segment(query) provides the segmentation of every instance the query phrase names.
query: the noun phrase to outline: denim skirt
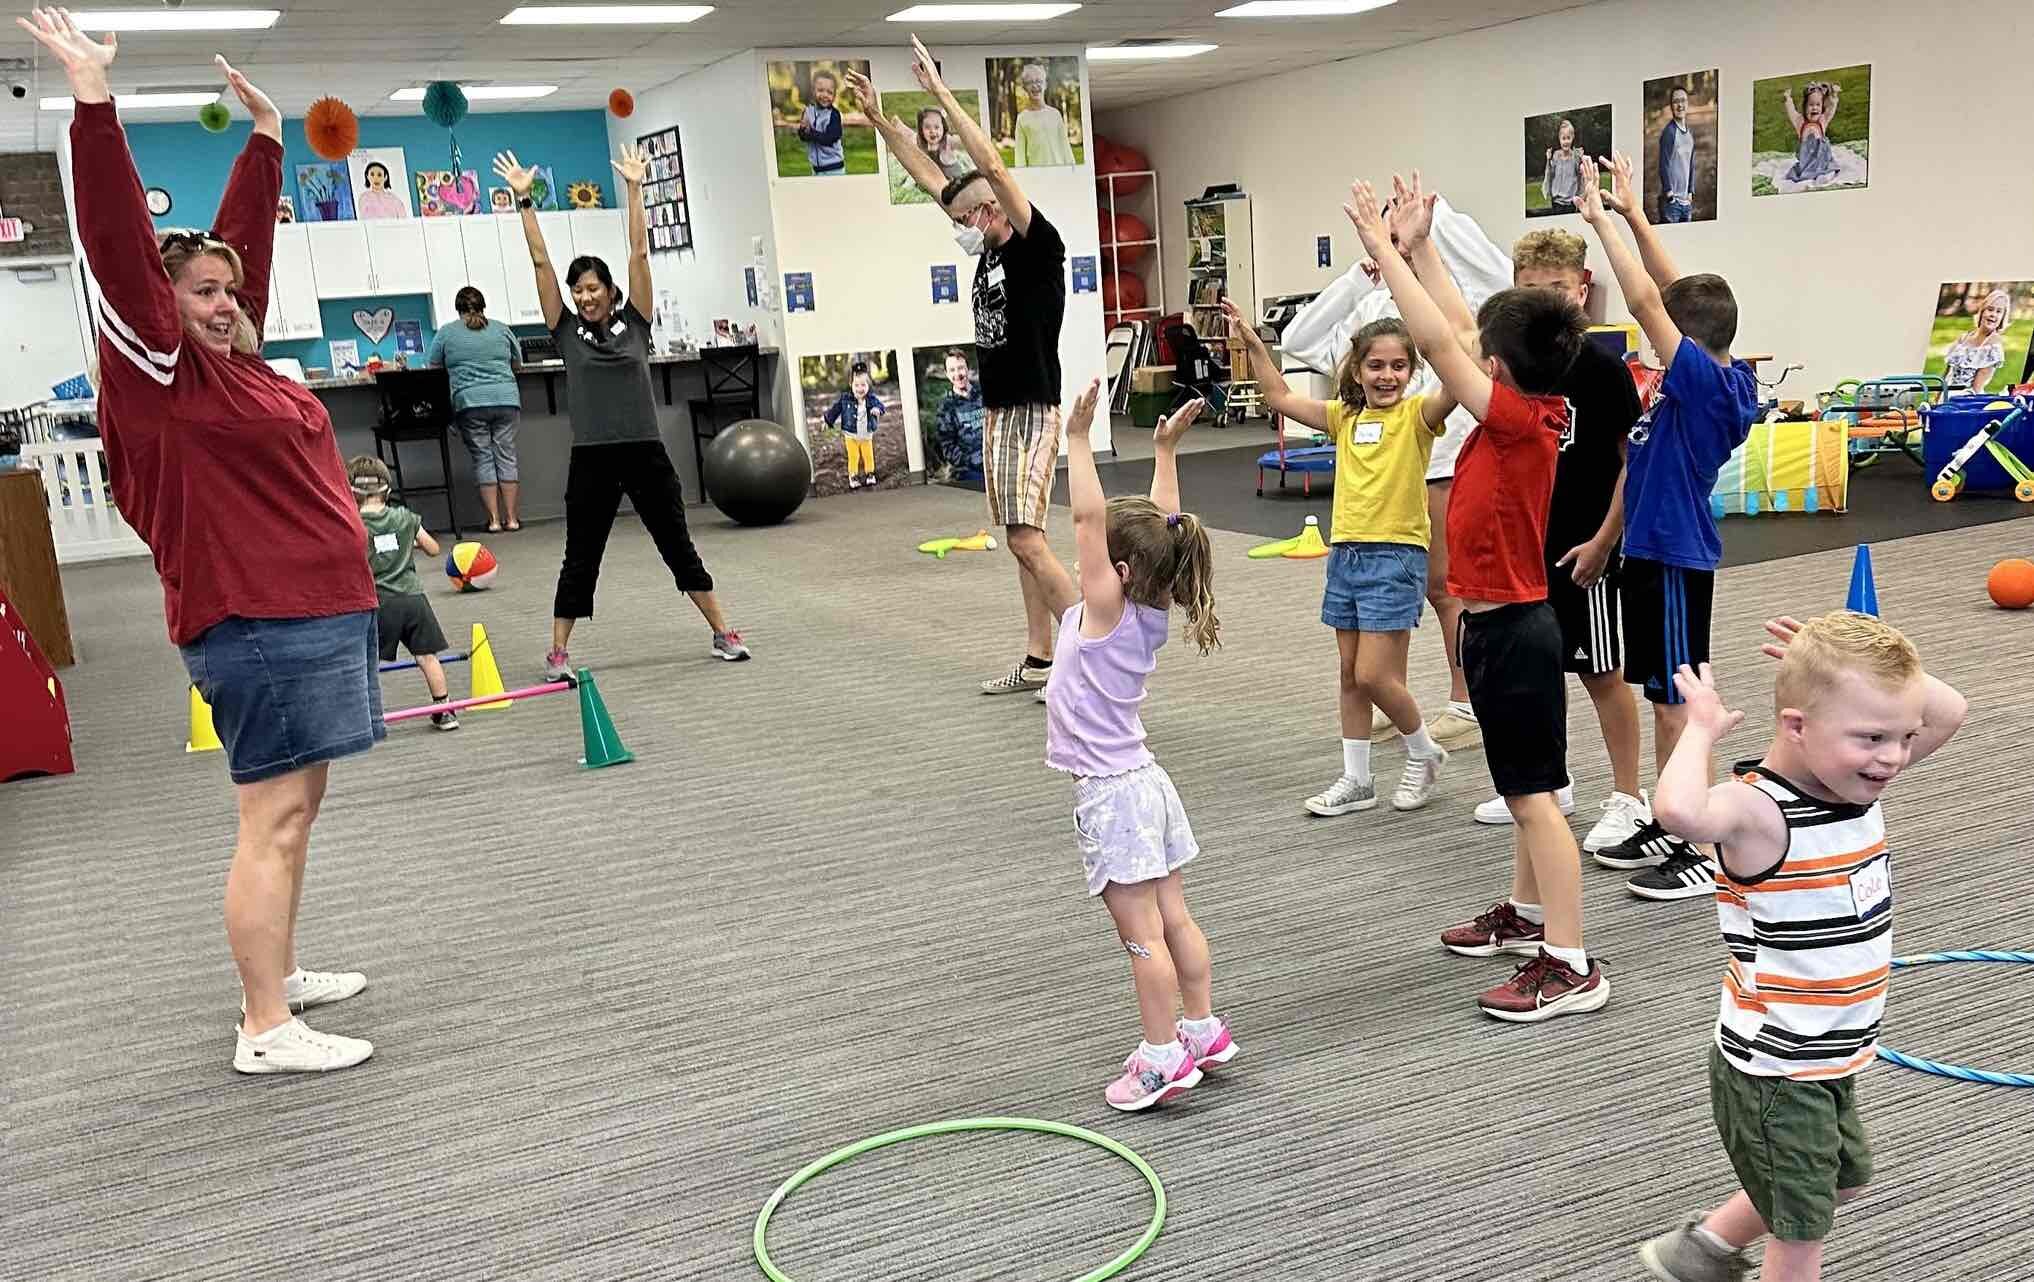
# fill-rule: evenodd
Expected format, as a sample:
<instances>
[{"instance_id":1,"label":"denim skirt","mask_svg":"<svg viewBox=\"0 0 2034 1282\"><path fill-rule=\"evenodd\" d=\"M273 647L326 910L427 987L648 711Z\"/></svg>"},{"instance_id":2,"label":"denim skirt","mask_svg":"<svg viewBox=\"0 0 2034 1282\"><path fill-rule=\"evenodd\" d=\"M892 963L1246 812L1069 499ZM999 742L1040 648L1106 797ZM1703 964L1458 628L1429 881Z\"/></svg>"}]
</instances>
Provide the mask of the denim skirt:
<instances>
[{"instance_id":1,"label":"denim skirt","mask_svg":"<svg viewBox=\"0 0 2034 1282\"><path fill-rule=\"evenodd\" d=\"M386 736L379 685L376 611L365 611L333 616L292 619L250 619L230 616L179 649L191 681L211 708L214 729L225 749L230 775L236 784L253 783L366 750Z\"/></svg>"}]
</instances>

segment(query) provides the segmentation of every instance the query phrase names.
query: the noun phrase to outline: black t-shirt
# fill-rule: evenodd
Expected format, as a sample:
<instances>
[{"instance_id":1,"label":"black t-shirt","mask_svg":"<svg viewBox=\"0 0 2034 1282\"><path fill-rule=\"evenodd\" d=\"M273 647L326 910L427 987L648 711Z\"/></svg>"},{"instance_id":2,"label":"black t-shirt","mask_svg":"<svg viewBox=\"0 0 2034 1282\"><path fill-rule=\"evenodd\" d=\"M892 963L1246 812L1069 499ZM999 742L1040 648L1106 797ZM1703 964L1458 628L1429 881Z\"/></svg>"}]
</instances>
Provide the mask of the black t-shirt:
<instances>
[{"instance_id":1,"label":"black t-shirt","mask_svg":"<svg viewBox=\"0 0 2034 1282\"><path fill-rule=\"evenodd\" d=\"M1621 445L1641 411L1634 380L1625 363L1589 340L1554 394L1567 398L1572 410L1571 434L1559 453L1545 545L1553 558L1594 537L1608 514L1623 461Z\"/></svg>"},{"instance_id":2,"label":"black t-shirt","mask_svg":"<svg viewBox=\"0 0 2034 1282\"><path fill-rule=\"evenodd\" d=\"M1034 205L1027 232L1013 235L1004 245L987 247L979 261L973 291L980 384L984 407L994 409L1036 404L1059 406L1062 374L1058 345L1065 306L1065 246L1059 232Z\"/></svg>"},{"instance_id":3,"label":"black t-shirt","mask_svg":"<svg viewBox=\"0 0 2034 1282\"><path fill-rule=\"evenodd\" d=\"M653 343L651 323L630 299L600 327L587 326L568 296L560 321L552 332L565 367L569 417L575 446L661 439L648 364Z\"/></svg>"}]
</instances>

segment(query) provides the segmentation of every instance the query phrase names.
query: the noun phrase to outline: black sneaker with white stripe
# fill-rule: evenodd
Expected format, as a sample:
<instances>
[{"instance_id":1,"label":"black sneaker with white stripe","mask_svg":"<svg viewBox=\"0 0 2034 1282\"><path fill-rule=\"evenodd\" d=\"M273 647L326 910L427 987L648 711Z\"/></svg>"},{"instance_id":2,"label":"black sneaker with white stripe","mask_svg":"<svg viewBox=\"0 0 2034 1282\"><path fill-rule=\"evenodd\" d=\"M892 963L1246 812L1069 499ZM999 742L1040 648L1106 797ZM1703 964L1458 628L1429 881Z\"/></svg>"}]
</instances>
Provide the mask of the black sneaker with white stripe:
<instances>
[{"instance_id":1,"label":"black sneaker with white stripe","mask_svg":"<svg viewBox=\"0 0 2034 1282\"><path fill-rule=\"evenodd\" d=\"M1681 838L1668 833L1657 823L1648 819L1627 839L1593 853L1593 859L1604 867L1621 870L1630 870L1657 866L1689 851L1690 845Z\"/></svg>"},{"instance_id":2,"label":"black sneaker with white stripe","mask_svg":"<svg viewBox=\"0 0 2034 1282\"><path fill-rule=\"evenodd\" d=\"M1691 847L1675 854L1657 867L1642 871L1627 881L1627 890L1635 896L1652 900L1675 900L1710 896L1715 893L1714 864Z\"/></svg>"}]
</instances>

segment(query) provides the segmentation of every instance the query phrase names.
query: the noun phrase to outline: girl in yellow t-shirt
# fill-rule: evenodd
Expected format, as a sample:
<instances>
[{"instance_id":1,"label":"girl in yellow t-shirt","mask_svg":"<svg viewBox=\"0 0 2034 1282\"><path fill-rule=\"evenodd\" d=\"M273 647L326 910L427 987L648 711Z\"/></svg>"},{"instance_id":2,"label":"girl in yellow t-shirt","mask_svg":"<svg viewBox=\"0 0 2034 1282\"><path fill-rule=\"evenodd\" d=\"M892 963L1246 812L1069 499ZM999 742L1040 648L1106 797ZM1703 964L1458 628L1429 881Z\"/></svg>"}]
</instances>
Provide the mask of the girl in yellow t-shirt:
<instances>
[{"instance_id":1,"label":"girl in yellow t-shirt","mask_svg":"<svg viewBox=\"0 0 2034 1282\"><path fill-rule=\"evenodd\" d=\"M1431 737L1406 683L1408 645L1425 603L1430 527L1424 481L1432 449L1456 403L1443 392L1408 396L1421 360L1401 320L1388 316L1361 327L1337 372L1337 399L1322 402L1295 395L1285 384L1263 343L1239 310L1225 300L1232 333L1244 335L1265 404L1271 411L1328 433L1337 447L1331 542L1321 620L1336 631L1344 771L1333 784L1304 803L1308 812L1325 817L1372 809L1377 801L1370 762L1372 705L1383 711L1404 736L1409 756L1391 804L1400 811L1422 808L1430 798L1447 754Z\"/></svg>"}]
</instances>

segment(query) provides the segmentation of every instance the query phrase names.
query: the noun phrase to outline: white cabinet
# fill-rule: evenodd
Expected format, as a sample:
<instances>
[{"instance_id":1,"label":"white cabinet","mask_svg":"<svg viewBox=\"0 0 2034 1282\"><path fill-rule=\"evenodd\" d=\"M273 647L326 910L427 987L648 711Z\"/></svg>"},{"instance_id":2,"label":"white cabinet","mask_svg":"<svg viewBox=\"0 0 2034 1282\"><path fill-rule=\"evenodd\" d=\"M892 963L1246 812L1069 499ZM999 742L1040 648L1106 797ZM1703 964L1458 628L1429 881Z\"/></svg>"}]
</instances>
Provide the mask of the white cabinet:
<instances>
[{"instance_id":1,"label":"white cabinet","mask_svg":"<svg viewBox=\"0 0 2034 1282\"><path fill-rule=\"evenodd\" d=\"M308 225L288 224L276 227L272 268L268 325L270 337L291 340L322 337L324 333Z\"/></svg>"},{"instance_id":2,"label":"white cabinet","mask_svg":"<svg viewBox=\"0 0 2034 1282\"><path fill-rule=\"evenodd\" d=\"M543 324L543 316L520 216L492 216L491 221L496 222L505 280L502 305L491 302L490 315L508 324ZM569 213L546 212L537 215L554 272L561 274L574 252ZM565 298L569 292L561 282L560 295Z\"/></svg>"},{"instance_id":3,"label":"white cabinet","mask_svg":"<svg viewBox=\"0 0 2034 1282\"><path fill-rule=\"evenodd\" d=\"M426 225L437 220L378 220L365 223L374 295L426 294L430 291L431 281L425 243Z\"/></svg>"},{"instance_id":4,"label":"white cabinet","mask_svg":"<svg viewBox=\"0 0 2034 1282\"><path fill-rule=\"evenodd\" d=\"M305 225L313 262L317 294L321 299L348 299L370 297L374 292L366 222L336 222Z\"/></svg>"},{"instance_id":5,"label":"white cabinet","mask_svg":"<svg viewBox=\"0 0 2034 1282\"><path fill-rule=\"evenodd\" d=\"M492 316L506 322L509 305L505 258L496 219L491 216L461 218L460 224L467 281L482 292ZM527 255L520 252L515 262L516 269L526 277L530 276Z\"/></svg>"},{"instance_id":6,"label":"white cabinet","mask_svg":"<svg viewBox=\"0 0 2034 1282\"><path fill-rule=\"evenodd\" d=\"M442 327L456 316L455 301L458 291L469 283L461 225L474 219L439 218L423 221L425 251L428 261L429 286L433 327Z\"/></svg>"},{"instance_id":7,"label":"white cabinet","mask_svg":"<svg viewBox=\"0 0 2034 1282\"><path fill-rule=\"evenodd\" d=\"M569 212L573 244L572 257L593 255L603 259L625 293L629 250L626 219L628 211L600 209ZM638 304L646 313L653 308L647 299Z\"/></svg>"}]
</instances>

